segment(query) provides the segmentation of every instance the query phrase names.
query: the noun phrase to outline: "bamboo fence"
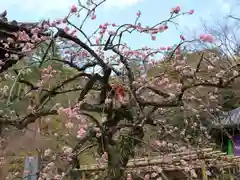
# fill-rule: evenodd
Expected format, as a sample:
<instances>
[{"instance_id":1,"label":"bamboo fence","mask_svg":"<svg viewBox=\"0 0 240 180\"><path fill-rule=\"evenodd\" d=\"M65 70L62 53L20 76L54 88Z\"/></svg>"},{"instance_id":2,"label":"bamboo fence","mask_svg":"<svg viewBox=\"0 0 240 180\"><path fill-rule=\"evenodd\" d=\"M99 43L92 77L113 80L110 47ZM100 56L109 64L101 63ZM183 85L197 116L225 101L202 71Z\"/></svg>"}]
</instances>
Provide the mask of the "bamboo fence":
<instances>
[{"instance_id":1,"label":"bamboo fence","mask_svg":"<svg viewBox=\"0 0 240 180\"><path fill-rule=\"evenodd\" d=\"M240 157L232 155L227 155L226 153L216 150L211 149L213 148L206 148L200 150L194 149L196 150L189 150L185 152L181 152L173 153L165 155L149 157L137 158L129 160L127 167L127 171L131 171L135 169L143 169L147 167L149 169L156 170L156 168L160 168L164 171L182 171L187 167L191 167L191 169L202 169L202 162L207 168L210 167L223 168L240 167ZM101 164L83 165L77 171L85 171L83 172L91 171L93 172L106 170L107 166L106 162Z\"/></svg>"}]
</instances>

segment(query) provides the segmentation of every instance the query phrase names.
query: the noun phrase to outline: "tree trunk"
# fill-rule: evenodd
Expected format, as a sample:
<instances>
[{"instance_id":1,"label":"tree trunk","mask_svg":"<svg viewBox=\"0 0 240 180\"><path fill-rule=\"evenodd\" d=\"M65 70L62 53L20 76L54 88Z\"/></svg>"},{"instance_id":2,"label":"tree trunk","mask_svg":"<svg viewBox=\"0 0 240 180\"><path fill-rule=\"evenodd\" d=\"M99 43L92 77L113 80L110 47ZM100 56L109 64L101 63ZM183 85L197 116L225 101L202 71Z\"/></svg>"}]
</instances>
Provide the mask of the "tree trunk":
<instances>
[{"instance_id":1,"label":"tree trunk","mask_svg":"<svg viewBox=\"0 0 240 180\"><path fill-rule=\"evenodd\" d=\"M116 146L112 146L109 148L108 157L108 167L106 180L125 180L126 176L125 172L127 165L129 159L133 157L134 157L134 149L137 144L140 143L144 135L142 127L134 127L131 132L128 133L127 137L122 137L118 144Z\"/></svg>"}]
</instances>

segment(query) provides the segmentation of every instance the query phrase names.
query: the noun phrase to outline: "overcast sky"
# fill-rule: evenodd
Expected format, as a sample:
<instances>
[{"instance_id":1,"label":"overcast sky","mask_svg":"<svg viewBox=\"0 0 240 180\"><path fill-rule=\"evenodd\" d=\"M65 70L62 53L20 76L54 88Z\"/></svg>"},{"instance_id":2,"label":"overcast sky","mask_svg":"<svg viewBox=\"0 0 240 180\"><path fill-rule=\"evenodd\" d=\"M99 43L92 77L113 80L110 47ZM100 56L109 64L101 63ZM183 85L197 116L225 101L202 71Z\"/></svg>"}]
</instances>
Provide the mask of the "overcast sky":
<instances>
[{"instance_id":1,"label":"overcast sky","mask_svg":"<svg viewBox=\"0 0 240 180\"><path fill-rule=\"evenodd\" d=\"M170 45L179 41L179 35L185 32L186 27L191 30L196 29L198 30L201 25L200 20L201 19L208 21L208 23L212 23L216 19L223 17L232 11L236 12L238 9L236 5L236 0L170 0L166 1L160 0L108 0L102 7L97 10L97 19L86 24L85 31L90 33L101 23L107 22L119 24L126 23L133 23L135 19L137 10L141 10L142 14L140 21L143 25L152 25L169 17L169 13L171 8L179 5L183 11L187 11L191 9L195 9L195 14L191 16L185 16L176 20L179 24L177 31L174 26L170 26L171 28L166 32L158 36L156 41L152 42L150 36L130 36L124 39L134 47L150 44L155 47L160 46ZM68 12L72 4L77 4L77 0L0 0L0 11L7 10L8 12L8 17L10 20L25 21L37 21L41 19L62 19ZM80 24L79 20L74 20L75 24Z\"/></svg>"}]
</instances>

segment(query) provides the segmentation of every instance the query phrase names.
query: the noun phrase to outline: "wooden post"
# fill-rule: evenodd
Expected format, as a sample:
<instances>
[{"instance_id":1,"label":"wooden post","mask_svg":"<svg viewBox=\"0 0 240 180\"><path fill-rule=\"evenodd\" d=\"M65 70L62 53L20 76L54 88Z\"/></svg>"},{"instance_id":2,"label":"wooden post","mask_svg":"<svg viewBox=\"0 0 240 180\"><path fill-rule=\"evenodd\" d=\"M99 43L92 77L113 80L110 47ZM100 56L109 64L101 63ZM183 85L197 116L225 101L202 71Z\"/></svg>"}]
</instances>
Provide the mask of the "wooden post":
<instances>
[{"instance_id":1,"label":"wooden post","mask_svg":"<svg viewBox=\"0 0 240 180\"><path fill-rule=\"evenodd\" d=\"M206 171L207 173L205 162L203 161L201 161L201 165L202 175L202 180L208 180L208 177Z\"/></svg>"},{"instance_id":2,"label":"wooden post","mask_svg":"<svg viewBox=\"0 0 240 180\"><path fill-rule=\"evenodd\" d=\"M24 171L23 176L23 180L38 180L40 167L40 162L39 157L35 156L33 157L26 157L25 160Z\"/></svg>"}]
</instances>

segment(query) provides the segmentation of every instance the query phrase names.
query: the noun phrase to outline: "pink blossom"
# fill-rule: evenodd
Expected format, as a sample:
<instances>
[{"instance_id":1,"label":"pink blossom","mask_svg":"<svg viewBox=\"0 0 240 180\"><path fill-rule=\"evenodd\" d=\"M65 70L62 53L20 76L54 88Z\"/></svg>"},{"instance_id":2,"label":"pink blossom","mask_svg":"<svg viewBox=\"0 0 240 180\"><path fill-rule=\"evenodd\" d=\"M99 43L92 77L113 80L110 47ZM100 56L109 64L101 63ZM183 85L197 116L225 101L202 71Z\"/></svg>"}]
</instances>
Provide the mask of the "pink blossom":
<instances>
[{"instance_id":1,"label":"pink blossom","mask_svg":"<svg viewBox=\"0 0 240 180\"><path fill-rule=\"evenodd\" d=\"M140 66L140 70L145 70L145 67L144 66Z\"/></svg>"},{"instance_id":2,"label":"pink blossom","mask_svg":"<svg viewBox=\"0 0 240 180\"><path fill-rule=\"evenodd\" d=\"M72 129L74 126L74 124L70 122L69 122L65 124L65 127L69 129Z\"/></svg>"},{"instance_id":3,"label":"pink blossom","mask_svg":"<svg viewBox=\"0 0 240 180\"><path fill-rule=\"evenodd\" d=\"M85 135L86 134L86 130L82 128L80 128L77 133L77 138L78 138L82 139Z\"/></svg>"},{"instance_id":4,"label":"pink blossom","mask_svg":"<svg viewBox=\"0 0 240 180\"><path fill-rule=\"evenodd\" d=\"M105 25L103 26L108 26L110 24L107 22L103 24Z\"/></svg>"},{"instance_id":5,"label":"pink blossom","mask_svg":"<svg viewBox=\"0 0 240 180\"><path fill-rule=\"evenodd\" d=\"M8 37L7 39L8 43L14 43L14 40L12 38Z\"/></svg>"},{"instance_id":6,"label":"pink blossom","mask_svg":"<svg viewBox=\"0 0 240 180\"><path fill-rule=\"evenodd\" d=\"M5 48L9 48L9 44L7 43L3 43L4 47ZM22 48L24 46L23 44ZM21 45L22 45L22 44L21 43Z\"/></svg>"},{"instance_id":7,"label":"pink blossom","mask_svg":"<svg viewBox=\"0 0 240 180\"><path fill-rule=\"evenodd\" d=\"M111 30L107 32L110 34L108 35L115 35L116 33L117 32Z\"/></svg>"},{"instance_id":8,"label":"pink blossom","mask_svg":"<svg viewBox=\"0 0 240 180\"><path fill-rule=\"evenodd\" d=\"M33 28L32 30L31 28L31 33L34 34L38 34L40 31L40 29L38 28Z\"/></svg>"},{"instance_id":9,"label":"pink blossom","mask_svg":"<svg viewBox=\"0 0 240 180\"><path fill-rule=\"evenodd\" d=\"M155 178L156 177L159 175L155 172L154 171L151 175L151 177Z\"/></svg>"},{"instance_id":10,"label":"pink blossom","mask_svg":"<svg viewBox=\"0 0 240 180\"><path fill-rule=\"evenodd\" d=\"M156 36L151 36L152 40L155 41L156 40Z\"/></svg>"},{"instance_id":11,"label":"pink blossom","mask_svg":"<svg viewBox=\"0 0 240 180\"><path fill-rule=\"evenodd\" d=\"M180 35L180 39L184 41L185 39L183 35Z\"/></svg>"},{"instance_id":12,"label":"pink blossom","mask_svg":"<svg viewBox=\"0 0 240 180\"><path fill-rule=\"evenodd\" d=\"M43 28L45 29L43 30L48 30L49 29L49 25L48 24L44 24Z\"/></svg>"},{"instance_id":13,"label":"pink blossom","mask_svg":"<svg viewBox=\"0 0 240 180\"><path fill-rule=\"evenodd\" d=\"M168 45L167 50L171 50L172 48L173 47L169 46Z\"/></svg>"},{"instance_id":14,"label":"pink blossom","mask_svg":"<svg viewBox=\"0 0 240 180\"><path fill-rule=\"evenodd\" d=\"M76 5L72 5L70 12L73 13L77 12L77 6Z\"/></svg>"},{"instance_id":15,"label":"pink blossom","mask_svg":"<svg viewBox=\"0 0 240 180\"><path fill-rule=\"evenodd\" d=\"M76 32L78 31L75 29L69 34L74 37Z\"/></svg>"},{"instance_id":16,"label":"pink blossom","mask_svg":"<svg viewBox=\"0 0 240 180\"><path fill-rule=\"evenodd\" d=\"M147 174L144 176L144 180L150 180L150 176L151 175Z\"/></svg>"},{"instance_id":17,"label":"pink blossom","mask_svg":"<svg viewBox=\"0 0 240 180\"><path fill-rule=\"evenodd\" d=\"M214 70L214 67L209 65L210 66L207 66L208 71L210 71Z\"/></svg>"},{"instance_id":18,"label":"pink blossom","mask_svg":"<svg viewBox=\"0 0 240 180\"><path fill-rule=\"evenodd\" d=\"M176 10L177 13L180 12L180 7L178 6L177 5Z\"/></svg>"},{"instance_id":19,"label":"pink blossom","mask_svg":"<svg viewBox=\"0 0 240 180\"><path fill-rule=\"evenodd\" d=\"M189 9L188 14L190 14L190 15L194 13L194 10L190 10Z\"/></svg>"},{"instance_id":20,"label":"pink blossom","mask_svg":"<svg viewBox=\"0 0 240 180\"><path fill-rule=\"evenodd\" d=\"M158 28L158 32L163 32L165 30L164 26L159 26Z\"/></svg>"},{"instance_id":21,"label":"pink blossom","mask_svg":"<svg viewBox=\"0 0 240 180\"><path fill-rule=\"evenodd\" d=\"M171 9L171 13L174 14L174 13L177 14L180 12L180 7L178 6L176 7Z\"/></svg>"},{"instance_id":22,"label":"pink blossom","mask_svg":"<svg viewBox=\"0 0 240 180\"><path fill-rule=\"evenodd\" d=\"M100 35L102 35L107 31L105 29L101 29L99 32Z\"/></svg>"},{"instance_id":23,"label":"pink blossom","mask_svg":"<svg viewBox=\"0 0 240 180\"><path fill-rule=\"evenodd\" d=\"M107 25L104 24L102 27L102 29L106 30L107 29Z\"/></svg>"},{"instance_id":24,"label":"pink blossom","mask_svg":"<svg viewBox=\"0 0 240 180\"><path fill-rule=\"evenodd\" d=\"M32 42L39 42L40 41L40 37L39 39L37 34L34 34L31 39Z\"/></svg>"},{"instance_id":25,"label":"pink blossom","mask_svg":"<svg viewBox=\"0 0 240 180\"><path fill-rule=\"evenodd\" d=\"M128 28L131 28L135 30L136 28L137 30L137 27L133 25L129 25Z\"/></svg>"},{"instance_id":26,"label":"pink blossom","mask_svg":"<svg viewBox=\"0 0 240 180\"><path fill-rule=\"evenodd\" d=\"M52 21L50 24L50 26L55 27L57 25L56 22L57 21Z\"/></svg>"},{"instance_id":27,"label":"pink blossom","mask_svg":"<svg viewBox=\"0 0 240 180\"><path fill-rule=\"evenodd\" d=\"M156 140L152 142L152 145L155 146L161 146L161 144L159 140Z\"/></svg>"},{"instance_id":28,"label":"pink blossom","mask_svg":"<svg viewBox=\"0 0 240 180\"><path fill-rule=\"evenodd\" d=\"M31 50L34 46L34 45L30 43L26 43L22 50L22 52L26 52L31 51Z\"/></svg>"},{"instance_id":29,"label":"pink blossom","mask_svg":"<svg viewBox=\"0 0 240 180\"><path fill-rule=\"evenodd\" d=\"M19 35L15 32L11 33L16 37Z\"/></svg>"},{"instance_id":30,"label":"pink blossom","mask_svg":"<svg viewBox=\"0 0 240 180\"><path fill-rule=\"evenodd\" d=\"M181 53L180 47L179 49L178 47L175 51L176 56L177 55L180 55Z\"/></svg>"},{"instance_id":31,"label":"pink blossom","mask_svg":"<svg viewBox=\"0 0 240 180\"><path fill-rule=\"evenodd\" d=\"M102 156L103 159L106 160L108 159L108 153L106 152L104 152Z\"/></svg>"},{"instance_id":32,"label":"pink blossom","mask_svg":"<svg viewBox=\"0 0 240 180\"><path fill-rule=\"evenodd\" d=\"M63 20L62 18L62 23L66 23L67 22L67 18L66 16Z\"/></svg>"},{"instance_id":33,"label":"pink blossom","mask_svg":"<svg viewBox=\"0 0 240 180\"><path fill-rule=\"evenodd\" d=\"M142 28L144 27L138 26L137 28L139 32L143 32L144 29Z\"/></svg>"},{"instance_id":34,"label":"pink blossom","mask_svg":"<svg viewBox=\"0 0 240 180\"><path fill-rule=\"evenodd\" d=\"M167 49L164 47L160 47L160 51L161 50L165 51Z\"/></svg>"},{"instance_id":35,"label":"pink blossom","mask_svg":"<svg viewBox=\"0 0 240 180\"><path fill-rule=\"evenodd\" d=\"M94 128L95 132L100 132L101 131L99 127L96 127Z\"/></svg>"},{"instance_id":36,"label":"pink blossom","mask_svg":"<svg viewBox=\"0 0 240 180\"><path fill-rule=\"evenodd\" d=\"M127 174L127 180L132 180L131 174Z\"/></svg>"},{"instance_id":37,"label":"pink blossom","mask_svg":"<svg viewBox=\"0 0 240 180\"><path fill-rule=\"evenodd\" d=\"M158 32L158 30L155 30L150 33L152 34L157 34Z\"/></svg>"},{"instance_id":38,"label":"pink blossom","mask_svg":"<svg viewBox=\"0 0 240 180\"><path fill-rule=\"evenodd\" d=\"M66 33L70 30L69 27L65 27L64 29L64 33L65 31Z\"/></svg>"},{"instance_id":39,"label":"pink blossom","mask_svg":"<svg viewBox=\"0 0 240 180\"><path fill-rule=\"evenodd\" d=\"M114 27L116 27L116 24L114 23L111 25Z\"/></svg>"},{"instance_id":40,"label":"pink blossom","mask_svg":"<svg viewBox=\"0 0 240 180\"><path fill-rule=\"evenodd\" d=\"M140 17L141 13L139 10L136 14L137 17Z\"/></svg>"},{"instance_id":41,"label":"pink blossom","mask_svg":"<svg viewBox=\"0 0 240 180\"><path fill-rule=\"evenodd\" d=\"M91 17L92 20L95 20L96 18L96 14L93 14Z\"/></svg>"},{"instance_id":42,"label":"pink blossom","mask_svg":"<svg viewBox=\"0 0 240 180\"><path fill-rule=\"evenodd\" d=\"M203 34L198 37L200 37L200 41L201 39L204 43L205 42L213 43L214 39L214 37L210 34Z\"/></svg>"},{"instance_id":43,"label":"pink blossom","mask_svg":"<svg viewBox=\"0 0 240 180\"><path fill-rule=\"evenodd\" d=\"M63 22L61 20L57 20L56 23L58 25L59 25Z\"/></svg>"},{"instance_id":44,"label":"pink blossom","mask_svg":"<svg viewBox=\"0 0 240 180\"><path fill-rule=\"evenodd\" d=\"M54 180L59 180L63 177L61 175L55 175Z\"/></svg>"},{"instance_id":45,"label":"pink blossom","mask_svg":"<svg viewBox=\"0 0 240 180\"><path fill-rule=\"evenodd\" d=\"M102 136L102 133L100 132L96 132L96 137L98 138Z\"/></svg>"}]
</instances>

